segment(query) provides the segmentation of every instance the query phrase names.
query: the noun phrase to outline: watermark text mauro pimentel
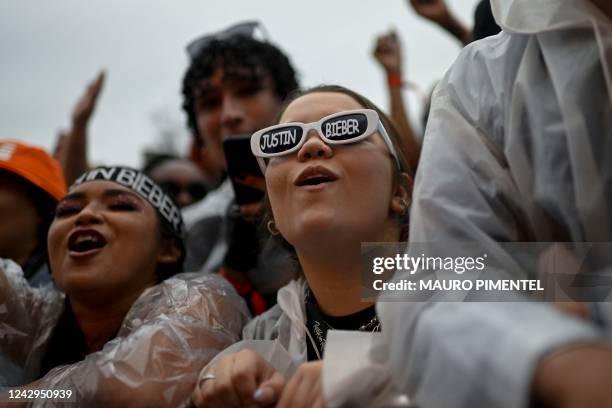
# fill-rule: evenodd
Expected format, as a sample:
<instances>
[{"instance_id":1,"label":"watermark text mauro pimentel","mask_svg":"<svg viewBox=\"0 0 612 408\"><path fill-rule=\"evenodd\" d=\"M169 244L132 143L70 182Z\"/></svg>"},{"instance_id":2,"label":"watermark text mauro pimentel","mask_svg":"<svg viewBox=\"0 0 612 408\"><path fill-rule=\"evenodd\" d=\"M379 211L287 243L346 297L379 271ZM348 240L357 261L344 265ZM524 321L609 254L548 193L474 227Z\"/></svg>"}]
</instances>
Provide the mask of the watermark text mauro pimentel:
<instances>
[{"instance_id":1,"label":"watermark text mauro pimentel","mask_svg":"<svg viewBox=\"0 0 612 408\"><path fill-rule=\"evenodd\" d=\"M478 280L462 280L458 279L444 280L423 280L415 281L403 279L391 282L388 282L378 279L373 281L373 288L377 291L442 291L470 291L474 290L493 291L543 291L540 280L536 279L498 280L476 279Z\"/></svg>"},{"instance_id":2,"label":"watermark text mauro pimentel","mask_svg":"<svg viewBox=\"0 0 612 408\"><path fill-rule=\"evenodd\" d=\"M490 291L517 291L524 292L545 291L539 279L434 279L417 280L403 279L387 282L381 279L375 279L372 283L373 289L377 291L469 291L475 290ZM411 256L407 254L398 254L388 257L373 257L372 262L372 272L376 275L380 275L386 272L408 272L411 276L418 272L453 272L458 275L462 275L466 272L483 272L486 268L487 253L477 256L456 256L452 257L430 256L423 254L419 256Z\"/></svg>"}]
</instances>

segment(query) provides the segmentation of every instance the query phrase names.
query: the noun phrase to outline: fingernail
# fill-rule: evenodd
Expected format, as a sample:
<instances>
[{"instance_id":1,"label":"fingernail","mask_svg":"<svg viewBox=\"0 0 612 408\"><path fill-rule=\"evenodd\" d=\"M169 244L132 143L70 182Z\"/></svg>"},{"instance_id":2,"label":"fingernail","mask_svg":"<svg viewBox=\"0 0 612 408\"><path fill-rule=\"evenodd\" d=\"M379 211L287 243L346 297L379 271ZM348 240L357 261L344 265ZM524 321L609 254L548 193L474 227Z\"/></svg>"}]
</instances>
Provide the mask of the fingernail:
<instances>
[{"instance_id":1,"label":"fingernail","mask_svg":"<svg viewBox=\"0 0 612 408\"><path fill-rule=\"evenodd\" d=\"M257 402L267 404L275 402L273 389L269 387L262 387L264 388L259 388L254 392L253 397Z\"/></svg>"}]
</instances>

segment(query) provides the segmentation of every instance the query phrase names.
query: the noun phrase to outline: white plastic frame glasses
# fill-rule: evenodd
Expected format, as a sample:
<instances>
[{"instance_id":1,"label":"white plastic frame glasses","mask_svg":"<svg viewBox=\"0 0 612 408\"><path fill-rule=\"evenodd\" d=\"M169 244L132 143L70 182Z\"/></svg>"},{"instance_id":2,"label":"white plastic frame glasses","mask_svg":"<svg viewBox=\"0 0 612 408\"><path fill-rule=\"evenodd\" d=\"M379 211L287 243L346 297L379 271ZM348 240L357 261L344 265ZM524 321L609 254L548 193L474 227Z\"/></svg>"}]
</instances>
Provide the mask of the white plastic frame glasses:
<instances>
[{"instance_id":1,"label":"white plastic frame glasses","mask_svg":"<svg viewBox=\"0 0 612 408\"><path fill-rule=\"evenodd\" d=\"M315 129L320 138L328 145L337 145L355 143L365 139L378 131L381 135L395 161L397 168L401 169L399 158L391 140L376 111L369 109L359 109L336 113L322 118L318 121L306 124L299 122L284 123L268 127L255 132L251 137L251 149L264 175L266 170L266 164L264 159L288 155L298 151L305 142L311 129Z\"/></svg>"}]
</instances>

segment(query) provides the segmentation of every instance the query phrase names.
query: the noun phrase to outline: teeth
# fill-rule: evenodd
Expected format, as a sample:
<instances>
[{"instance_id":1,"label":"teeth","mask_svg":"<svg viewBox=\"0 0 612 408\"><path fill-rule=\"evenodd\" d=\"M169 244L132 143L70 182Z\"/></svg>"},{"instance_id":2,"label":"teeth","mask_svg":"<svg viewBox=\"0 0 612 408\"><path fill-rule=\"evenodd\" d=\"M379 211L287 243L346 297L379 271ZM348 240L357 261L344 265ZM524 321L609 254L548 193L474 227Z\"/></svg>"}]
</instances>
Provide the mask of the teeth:
<instances>
[{"instance_id":1,"label":"teeth","mask_svg":"<svg viewBox=\"0 0 612 408\"><path fill-rule=\"evenodd\" d=\"M98 240L98 238L92 234L85 234L78 236L74 243L77 245L81 243L86 241L90 241L97 242Z\"/></svg>"}]
</instances>

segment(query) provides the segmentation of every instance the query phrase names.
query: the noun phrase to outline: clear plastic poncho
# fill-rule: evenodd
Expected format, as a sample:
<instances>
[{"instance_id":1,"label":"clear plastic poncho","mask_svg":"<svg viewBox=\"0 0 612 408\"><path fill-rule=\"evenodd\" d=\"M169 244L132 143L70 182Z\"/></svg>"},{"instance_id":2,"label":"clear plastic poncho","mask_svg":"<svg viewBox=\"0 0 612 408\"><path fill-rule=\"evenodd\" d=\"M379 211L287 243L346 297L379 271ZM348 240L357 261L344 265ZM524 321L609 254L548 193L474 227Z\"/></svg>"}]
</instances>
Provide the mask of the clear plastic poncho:
<instances>
[{"instance_id":1,"label":"clear plastic poncho","mask_svg":"<svg viewBox=\"0 0 612 408\"><path fill-rule=\"evenodd\" d=\"M78 363L54 368L38 381L31 383L39 374L41 360L48 340L64 306L64 295L49 285L41 289L29 287L18 265L10 261L0 259L0 367L3 375L19 375L23 384L30 384L39 389L71 389L79 406L177 406L190 396L200 371L217 353L240 339L242 329L249 317L244 301L225 280L215 275L201 274L180 274L144 291L127 314L116 337L104 345L102 350L90 354ZM54 404L51 400L39 400L37 405Z\"/></svg>"}]
</instances>

